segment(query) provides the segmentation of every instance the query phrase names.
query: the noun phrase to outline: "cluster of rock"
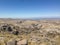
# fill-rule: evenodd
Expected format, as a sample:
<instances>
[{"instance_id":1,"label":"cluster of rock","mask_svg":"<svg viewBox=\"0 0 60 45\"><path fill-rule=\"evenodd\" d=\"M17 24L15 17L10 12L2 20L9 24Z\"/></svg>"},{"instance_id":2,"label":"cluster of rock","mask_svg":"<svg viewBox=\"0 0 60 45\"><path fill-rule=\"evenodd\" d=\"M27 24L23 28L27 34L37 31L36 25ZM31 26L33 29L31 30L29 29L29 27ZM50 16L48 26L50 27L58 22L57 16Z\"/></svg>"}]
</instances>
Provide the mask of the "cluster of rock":
<instances>
[{"instance_id":1,"label":"cluster of rock","mask_svg":"<svg viewBox=\"0 0 60 45\"><path fill-rule=\"evenodd\" d=\"M11 33L16 35L21 34L27 34L31 33L31 32L36 30L40 30L42 26L41 24L35 24L27 25L23 25L17 26L19 25L16 26L12 24L11 24L4 23L0 25L0 33L2 31Z\"/></svg>"},{"instance_id":2,"label":"cluster of rock","mask_svg":"<svg viewBox=\"0 0 60 45\"><path fill-rule=\"evenodd\" d=\"M5 42L4 41L2 38L4 37L0 37L0 45L28 45L28 40L24 39L22 40L10 39L9 41Z\"/></svg>"},{"instance_id":3,"label":"cluster of rock","mask_svg":"<svg viewBox=\"0 0 60 45\"><path fill-rule=\"evenodd\" d=\"M28 45L28 41L25 39L17 41L18 40L13 39L11 40L10 40L5 44L8 45Z\"/></svg>"},{"instance_id":4,"label":"cluster of rock","mask_svg":"<svg viewBox=\"0 0 60 45\"><path fill-rule=\"evenodd\" d=\"M0 25L0 32L8 32L13 34L18 35L19 32L15 29L14 31L14 26L13 26L9 24L4 23Z\"/></svg>"}]
</instances>

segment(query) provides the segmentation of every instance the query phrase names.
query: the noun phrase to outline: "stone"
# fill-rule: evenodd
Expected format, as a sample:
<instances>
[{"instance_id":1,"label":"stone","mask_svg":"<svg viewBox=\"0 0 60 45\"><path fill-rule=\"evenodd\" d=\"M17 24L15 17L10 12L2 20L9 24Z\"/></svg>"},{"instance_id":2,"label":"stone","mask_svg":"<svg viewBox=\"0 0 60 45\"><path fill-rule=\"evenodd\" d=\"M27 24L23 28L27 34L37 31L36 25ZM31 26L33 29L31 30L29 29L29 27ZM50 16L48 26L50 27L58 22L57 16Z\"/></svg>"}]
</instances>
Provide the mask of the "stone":
<instances>
[{"instance_id":1,"label":"stone","mask_svg":"<svg viewBox=\"0 0 60 45\"><path fill-rule=\"evenodd\" d=\"M14 35L18 35L19 33L19 31L14 31L13 33Z\"/></svg>"},{"instance_id":2,"label":"stone","mask_svg":"<svg viewBox=\"0 0 60 45\"><path fill-rule=\"evenodd\" d=\"M7 44L8 45L16 45L16 40L12 40L12 39L8 41Z\"/></svg>"},{"instance_id":3,"label":"stone","mask_svg":"<svg viewBox=\"0 0 60 45\"><path fill-rule=\"evenodd\" d=\"M17 45L28 45L28 42L25 38L24 40L19 41L18 40Z\"/></svg>"}]
</instances>

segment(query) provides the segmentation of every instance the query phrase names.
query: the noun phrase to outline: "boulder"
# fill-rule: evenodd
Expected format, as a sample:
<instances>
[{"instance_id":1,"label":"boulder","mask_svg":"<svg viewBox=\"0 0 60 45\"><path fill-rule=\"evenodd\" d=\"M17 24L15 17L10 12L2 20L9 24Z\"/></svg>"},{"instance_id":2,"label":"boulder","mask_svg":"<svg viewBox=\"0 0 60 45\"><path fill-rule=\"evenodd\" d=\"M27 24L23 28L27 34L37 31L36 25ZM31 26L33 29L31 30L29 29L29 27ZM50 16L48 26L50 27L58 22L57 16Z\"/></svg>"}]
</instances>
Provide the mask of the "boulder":
<instances>
[{"instance_id":1,"label":"boulder","mask_svg":"<svg viewBox=\"0 0 60 45\"><path fill-rule=\"evenodd\" d=\"M18 35L19 33L19 31L14 31L12 32L14 35Z\"/></svg>"},{"instance_id":2,"label":"boulder","mask_svg":"<svg viewBox=\"0 0 60 45\"><path fill-rule=\"evenodd\" d=\"M8 31L11 32L12 30L11 26L10 26L7 24L3 25L0 27L0 29L4 31Z\"/></svg>"},{"instance_id":3,"label":"boulder","mask_svg":"<svg viewBox=\"0 0 60 45\"><path fill-rule=\"evenodd\" d=\"M16 40L11 40L13 39L10 40L5 44L10 45L16 45Z\"/></svg>"},{"instance_id":4,"label":"boulder","mask_svg":"<svg viewBox=\"0 0 60 45\"><path fill-rule=\"evenodd\" d=\"M24 40L19 41L18 40L17 45L28 45L28 42L25 38Z\"/></svg>"}]
</instances>

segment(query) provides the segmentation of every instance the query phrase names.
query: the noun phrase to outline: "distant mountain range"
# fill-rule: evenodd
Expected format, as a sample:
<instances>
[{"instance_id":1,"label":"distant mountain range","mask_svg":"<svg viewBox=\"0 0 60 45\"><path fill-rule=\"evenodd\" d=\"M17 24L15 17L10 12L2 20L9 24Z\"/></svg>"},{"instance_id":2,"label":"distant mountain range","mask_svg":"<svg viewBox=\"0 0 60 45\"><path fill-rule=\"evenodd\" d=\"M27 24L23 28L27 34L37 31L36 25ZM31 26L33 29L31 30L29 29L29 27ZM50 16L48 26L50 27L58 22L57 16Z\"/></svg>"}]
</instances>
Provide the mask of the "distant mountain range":
<instances>
[{"instance_id":1,"label":"distant mountain range","mask_svg":"<svg viewBox=\"0 0 60 45\"><path fill-rule=\"evenodd\" d=\"M60 20L60 18L0 18L0 20Z\"/></svg>"}]
</instances>

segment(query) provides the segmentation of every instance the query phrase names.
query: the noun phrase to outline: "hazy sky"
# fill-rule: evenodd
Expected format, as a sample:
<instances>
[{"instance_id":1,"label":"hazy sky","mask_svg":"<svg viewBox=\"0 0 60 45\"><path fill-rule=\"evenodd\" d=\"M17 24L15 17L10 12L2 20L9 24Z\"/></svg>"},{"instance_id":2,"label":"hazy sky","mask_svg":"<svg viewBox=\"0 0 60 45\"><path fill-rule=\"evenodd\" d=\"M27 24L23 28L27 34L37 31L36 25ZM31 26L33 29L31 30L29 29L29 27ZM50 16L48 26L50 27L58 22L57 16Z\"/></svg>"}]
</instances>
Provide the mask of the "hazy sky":
<instances>
[{"instance_id":1,"label":"hazy sky","mask_svg":"<svg viewBox=\"0 0 60 45\"><path fill-rule=\"evenodd\" d=\"M42 17L40 18L44 17L42 18L51 17L60 17L60 0L0 0L0 18L27 18L38 17Z\"/></svg>"}]
</instances>

